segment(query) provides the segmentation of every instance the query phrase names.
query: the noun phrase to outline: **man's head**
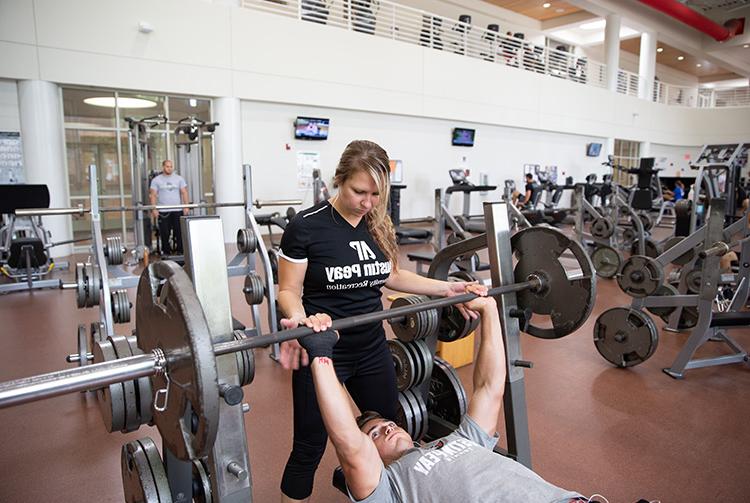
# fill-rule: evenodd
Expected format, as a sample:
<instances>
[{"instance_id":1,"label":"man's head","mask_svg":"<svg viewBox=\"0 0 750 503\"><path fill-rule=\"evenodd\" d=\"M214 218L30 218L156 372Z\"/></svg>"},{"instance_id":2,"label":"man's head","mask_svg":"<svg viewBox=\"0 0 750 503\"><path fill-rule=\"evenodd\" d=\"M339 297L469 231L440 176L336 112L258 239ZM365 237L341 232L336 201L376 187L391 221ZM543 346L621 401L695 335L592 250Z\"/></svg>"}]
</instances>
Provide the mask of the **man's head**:
<instances>
[{"instance_id":1,"label":"man's head","mask_svg":"<svg viewBox=\"0 0 750 503\"><path fill-rule=\"evenodd\" d=\"M172 161L167 159L162 162L162 169L164 174L166 175L170 175L172 174L174 170L173 163Z\"/></svg>"},{"instance_id":2,"label":"man's head","mask_svg":"<svg viewBox=\"0 0 750 503\"><path fill-rule=\"evenodd\" d=\"M532 182L533 180L533 174L529 173L526 173L525 177L527 182Z\"/></svg>"},{"instance_id":3,"label":"man's head","mask_svg":"<svg viewBox=\"0 0 750 503\"><path fill-rule=\"evenodd\" d=\"M361 431L368 435L375 445L382 461L386 465L398 459L408 450L414 446L413 440L408 433L393 422L382 417L379 413L372 411L366 411L357 418L357 424Z\"/></svg>"}]
</instances>

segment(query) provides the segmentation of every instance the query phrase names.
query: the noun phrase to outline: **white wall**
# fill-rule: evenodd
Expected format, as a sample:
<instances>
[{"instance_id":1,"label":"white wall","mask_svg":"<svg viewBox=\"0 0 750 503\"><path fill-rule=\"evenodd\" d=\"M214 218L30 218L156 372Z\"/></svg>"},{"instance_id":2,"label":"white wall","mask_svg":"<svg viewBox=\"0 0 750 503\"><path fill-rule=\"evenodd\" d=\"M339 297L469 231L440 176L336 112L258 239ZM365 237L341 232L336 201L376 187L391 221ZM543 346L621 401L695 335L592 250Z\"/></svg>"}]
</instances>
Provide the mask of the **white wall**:
<instances>
[{"instance_id":1,"label":"white wall","mask_svg":"<svg viewBox=\"0 0 750 503\"><path fill-rule=\"evenodd\" d=\"M402 192L401 218L416 218L434 215L434 188L450 186L449 169L468 167L471 171L471 180L478 185L480 173L488 173L490 184L498 185L498 190L483 196L472 194L472 213L481 213L481 201L500 199L504 179L515 179L517 186L522 187L523 164L557 165L561 183L564 176L572 176L580 182L588 173L606 173L601 164L605 157L593 158L584 156L586 144L592 142L605 143L602 137L559 134L483 124L324 108L244 101L242 105L243 151L247 161L253 165L254 198L301 198L304 202L302 208L312 205L312 192L298 190L296 186L297 177L296 156L299 151L319 152L323 178L329 185L341 153L350 140L367 139L377 142L388 151L390 158L403 160L404 183L409 187ZM293 139L293 121L298 116L328 117L331 121L329 139L325 141L302 141ZM476 128L475 147L453 147L450 142L452 127ZM452 209L458 213L462 207L461 194L452 196Z\"/></svg>"},{"instance_id":2,"label":"white wall","mask_svg":"<svg viewBox=\"0 0 750 503\"><path fill-rule=\"evenodd\" d=\"M0 131L9 131L13 132L20 131L17 85L15 81L12 81L0 79Z\"/></svg>"},{"instance_id":3,"label":"white wall","mask_svg":"<svg viewBox=\"0 0 750 503\"><path fill-rule=\"evenodd\" d=\"M701 151L701 146L678 146L672 145L652 144L650 156L655 158L656 167L662 169L658 175L663 176L671 177L678 176L685 176L694 177L697 171L693 171L690 167L690 163L696 161Z\"/></svg>"}]
</instances>

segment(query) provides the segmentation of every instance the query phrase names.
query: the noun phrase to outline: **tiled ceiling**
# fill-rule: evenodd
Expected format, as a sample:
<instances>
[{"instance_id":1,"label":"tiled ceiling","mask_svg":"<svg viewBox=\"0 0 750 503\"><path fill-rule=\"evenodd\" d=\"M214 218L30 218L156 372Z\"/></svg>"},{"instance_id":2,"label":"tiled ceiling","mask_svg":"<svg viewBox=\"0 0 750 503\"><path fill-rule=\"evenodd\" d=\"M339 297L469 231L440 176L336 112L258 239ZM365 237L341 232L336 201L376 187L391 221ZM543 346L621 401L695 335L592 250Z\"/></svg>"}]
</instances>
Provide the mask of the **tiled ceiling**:
<instances>
[{"instance_id":1,"label":"tiled ceiling","mask_svg":"<svg viewBox=\"0 0 750 503\"><path fill-rule=\"evenodd\" d=\"M563 16L582 11L583 10L565 1L553 0L484 0L487 2L497 6L526 16L541 21L552 19ZM550 6L546 8L542 5L549 2Z\"/></svg>"},{"instance_id":2,"label":"tiled ceiling","mask_svg":"<svg viewBox=\"0 0 750 503\"><path fill-rule=\"evenodd\" d=\"M663 48L663 52L657 52L656 61L661 64L701 78L711 77L714 78L738 78L740 76L706 60L692 55L688 52L677 49L661 42L657 42L657 47ZM640 54L640 37L636 37L621 41L621 49L628 52L638 55ZM681 55L684 59L678 60Z\"/></svg>"}]
</instances>

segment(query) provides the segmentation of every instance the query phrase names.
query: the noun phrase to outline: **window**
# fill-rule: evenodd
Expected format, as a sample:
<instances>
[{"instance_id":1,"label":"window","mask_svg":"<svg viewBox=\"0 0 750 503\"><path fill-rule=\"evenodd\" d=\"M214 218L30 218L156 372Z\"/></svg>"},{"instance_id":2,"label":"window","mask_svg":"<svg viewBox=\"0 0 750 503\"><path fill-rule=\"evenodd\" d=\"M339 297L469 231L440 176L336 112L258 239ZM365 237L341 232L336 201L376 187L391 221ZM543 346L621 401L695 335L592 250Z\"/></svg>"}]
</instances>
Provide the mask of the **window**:
<instances>
[{"instance_id":1,"label":"window","mask_svg":"<svg viewBox=\"0 0 750 503\"><path fill-rule=\"evenodd\" d=\"M207 121L211 121L211 103L209 99L178 96L155 95L151 93L127 92L111 90L71 88L63 88L62 93L70 200L70 206L90 205L88 170L90 163L97 166L100 205L112 207L130 205L132 181L130 146L126 117L144 118L161 114L174 121L190 116ZM151 129L148 138L148 152L147 167L149 171L159 171L161 162L165 159L175 159L174 124L164 124ZM102 213L102 230L104 235L122 235L126 244L133 244L133 213ZM205 200L213 201L213 137L204 137L203 142L203 181ZM74 238L84 238L90 234L90 221L85 218L73 220Z\"/></svg>"},{"instance_id":2,"label":"window","mask_svg":"<svg viewBox=\"0 0 750 503\"><path fill-rule=\"evenodd\" d=\"M627 169L632 168L638 168L640 160L640 142L619 139L615 139L614 148L614 164L621 166ZM633 185L635 181L634 175L630 175L621 171L618 171L614 174L618 183L627 186Z\"/></svg>"}]
</instances>

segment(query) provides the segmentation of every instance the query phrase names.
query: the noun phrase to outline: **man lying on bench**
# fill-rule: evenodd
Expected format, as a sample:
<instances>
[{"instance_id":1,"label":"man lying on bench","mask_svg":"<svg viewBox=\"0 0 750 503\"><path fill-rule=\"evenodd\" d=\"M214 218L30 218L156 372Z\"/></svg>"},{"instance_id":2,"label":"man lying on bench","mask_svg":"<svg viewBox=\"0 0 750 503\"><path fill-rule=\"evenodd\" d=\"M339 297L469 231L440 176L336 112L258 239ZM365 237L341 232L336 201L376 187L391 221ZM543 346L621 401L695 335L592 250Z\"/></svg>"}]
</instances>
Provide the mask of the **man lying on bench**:
<instances>
[{"instance_id":1,"label":"man lying on bench","mask_svg":"<svg viewBox=\"0 0 750 503\"><path fill-rule=\"evenodd\" d=\"M482 321L480 346L474 370L474 391L468 407L468 412L455 432L424 447L417 446L406 431L374 412L366 412L356 421L350 406L350 402L335 373L331 357L338 336L332 331L318 333L299 339L310 358L317 397L325 425L342 467L351 501L382 502L454 502L458 501L527 502L557 502L590 501L578 493L565 490L548 483L522 464L492 452L498 438L495 434L504 392L506 376L505 356L497 305L492 297L480 297L468 303L468 307L480 313Z\"/></svg>"}]
</instances>

